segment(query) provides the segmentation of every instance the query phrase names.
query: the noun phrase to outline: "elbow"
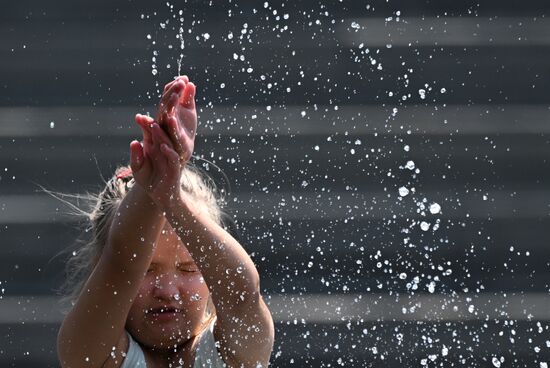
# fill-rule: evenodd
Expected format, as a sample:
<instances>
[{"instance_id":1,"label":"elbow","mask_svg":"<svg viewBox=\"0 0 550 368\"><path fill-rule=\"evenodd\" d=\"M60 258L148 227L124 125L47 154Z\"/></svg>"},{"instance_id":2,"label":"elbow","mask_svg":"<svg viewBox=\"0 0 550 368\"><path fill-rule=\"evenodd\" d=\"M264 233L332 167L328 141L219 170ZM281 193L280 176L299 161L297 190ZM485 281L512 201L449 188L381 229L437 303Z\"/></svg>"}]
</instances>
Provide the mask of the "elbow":
<instances>
[{"instance_id":1,"label":"elbow","mask_svg":"<svg viewBox=\"0 0 550 368\"><path fill-rule=\"evenodd\" d=\"M243 306L248 305L257 305L257 304L261 298L260 287L260 278L259 274L255 268L249 272L235 275L238 276L238 284L236 281L232 290L228 290L228 295L232 295L229 300L232 300L235 305L239 305Z\"/></svg>"},{"instance_id":2,"label":"elbow","mask_svg":"<svg viewBox=\"0 0 550 368\"><path fill-rule=\"evenodd\" d=\"M67 344L66 343L67 340L65 336L64 329L64 324L62 324L58 332L57 337L57 356L61 367L65 368L69 366L66 361Z\"/></svg>"},{"instance_id":3,"label":"elbow","mask_svg":"<svg viewBox=\"0 0 550 368\"><path fill-rule=\"evenodd\" d=\"M261 298L260 303L260 307L261 311L260 315L263 316L265 328L266 328L266 346L269 346L270 355L273 349L275 337L275 328L273 318L269 309L267 305L263 299L263 297L259 297Z\"/></svg>"},{"instance_id":4,"label":"elbow","mask_svg":"<svg viewBox=\"0 0 550 368\"><path fill-rule=\"evenodd\" d=\"M91 368L100 366L97 361L87 354L85 346L83 347L81 342L77 342L73 330L67 326L67 321L64 321L57 335L57 355L60 367L65 368L82 367L85 361L86 366Z\"/></svg>"},{"instance_id":5,"label":"elbow","mask_svg":"<svg viewBox=\"0 0 550 368\"><path fill-rule=\"evenodd\" d=\"M259 275L256 270L256 272L254 272L254 276L250 278L249 287L242 291L239 297L241 302L245 304L251 305L257 307L262 300L261 292L260 287L260 279Z\"/></svg>"},{"instance_id":6,"label":"elbow","mask_svg":"<svg viewBox=\"0 0 550 368\"><path fill-rule=\"evenodd\" d=\"M213 290L213 301L218 314L239 316L240 315L246 315L257 310L263 302L260 290L260 277L256 270L253 272L240 274L238 279L231 285L228 283L219 288Z\"/></svg>"},{"instance_id":7,"label":"elbow","mask_svg":"<svg viewBox=\"0 0 550 368\"><path fill-rule=\"evenodd\" d=\"M71 339L66 330L65 322L63 323L58 333L57 338L57 354L60 366L63 368L76 367L77 365L74 359L74 353L71 352ZM73 359L70 358L73 357Z\"/></svg>"}]
</instances>

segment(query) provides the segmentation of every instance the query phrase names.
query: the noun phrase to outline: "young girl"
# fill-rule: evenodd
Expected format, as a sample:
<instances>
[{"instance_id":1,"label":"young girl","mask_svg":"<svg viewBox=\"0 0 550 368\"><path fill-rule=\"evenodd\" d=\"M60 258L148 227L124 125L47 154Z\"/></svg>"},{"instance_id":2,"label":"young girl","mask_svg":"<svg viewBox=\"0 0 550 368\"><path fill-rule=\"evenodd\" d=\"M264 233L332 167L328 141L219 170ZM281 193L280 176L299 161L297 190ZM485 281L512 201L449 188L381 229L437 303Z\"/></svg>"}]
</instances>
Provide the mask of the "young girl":
<instances>
[{"instance_id":1,"label":"young girl","mask_svg":"<svg viewBox=\"0 0 550 368\"><path fill-rule=\"evenodd\" d=\"M135 118L143 133L143 142L134 141L130 144L131 168L119 168L99 196L97 205L91 216L93 239L74 259L75 268L88 269L87 274L76 291L72 308L63 321L58 337L58 352L62 367L267 367L273 346L274 332L272 317L260 294L259 275L250 257L237 241L223 228L222 215L213 191L195 170L188 163L193 151L197 122L194 98L195 86L184 76L166 85L160 104L157 121L139 114Z\"/></svg>"}]
</instances>

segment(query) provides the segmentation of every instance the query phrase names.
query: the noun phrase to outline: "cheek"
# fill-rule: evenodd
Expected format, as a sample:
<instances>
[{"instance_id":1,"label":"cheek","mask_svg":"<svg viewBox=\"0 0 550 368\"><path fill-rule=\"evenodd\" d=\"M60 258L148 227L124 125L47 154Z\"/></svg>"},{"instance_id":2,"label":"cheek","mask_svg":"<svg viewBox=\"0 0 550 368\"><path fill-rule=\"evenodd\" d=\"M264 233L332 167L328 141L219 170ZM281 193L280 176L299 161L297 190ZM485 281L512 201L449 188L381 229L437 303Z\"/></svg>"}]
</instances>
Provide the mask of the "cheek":
<instances>
[{"instance_id":1,"label":"cheek","mask_svg":"<svg viewBox=\"0 0 550 368\"><path fill-rule=\"evenodd\" d=\"M180 295L185 299L185 303L191 303L193 304L206 298L208 298L209 292L208 288L206 284L203 279L201 273L197 274L182 276L179 281L180 289Z\"/></svg>"},{"instance_id":2,"label":"cheek","mask_svg":"<svg viewBox=\"0 0 550 368\"><path fill-rule=\"evenodd\" d=\"M134 304L137 303L146 303L147 299L149 299L151 296L153 292L154 286L154 282L150 280L145 279L141 284L135 299Z\"/></svg>"},{"instance_id":3,"label":"cheek","mask_svg":"<svg viewBox=\"0 0 550 368\"><path fill-rule=\"evenodd\" d=\"M131 314L136 315L136 313L143 313L147 308L150 303L150 300L152 296L153 287L153 283L146 280L144 280L141 285L131 307L130 312Z\"/></svg>"},{"instance_id":4,"label":"cheek","mask_svg":"<svg viewBox=\"0 0 550 368\"><path fill-rule=\"evenodd\" d=\"M188 282L192 289L201 294L207 293L208 295L208 289L207 285L204 280L202 275L199 273L197 274L196 274L191 277L189 277Z\"/></svg>"}]
</instances>

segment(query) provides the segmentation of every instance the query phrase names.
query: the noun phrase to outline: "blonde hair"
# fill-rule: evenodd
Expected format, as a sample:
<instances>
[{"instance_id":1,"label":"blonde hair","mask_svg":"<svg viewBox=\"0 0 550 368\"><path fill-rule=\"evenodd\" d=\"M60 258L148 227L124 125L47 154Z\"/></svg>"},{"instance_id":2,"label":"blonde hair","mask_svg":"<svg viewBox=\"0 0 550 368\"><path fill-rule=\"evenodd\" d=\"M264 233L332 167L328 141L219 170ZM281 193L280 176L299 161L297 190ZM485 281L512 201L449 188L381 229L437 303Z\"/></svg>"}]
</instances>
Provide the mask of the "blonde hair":
<instances>
[{"instance_id":1,"label":"blonde hair","mask_svg":"<svg viewBox=\"0 0 550 368\"><path fill-rule=\"evenodd\" d=\"M63 303L73 305L101 255L105 246L113 219L122 200L134 184L134 180L130 169L127 165L118 168L112 178L106 182L104 189L98 195L88 194L87 198L92 206L88 212L75 206L71 206L83 215L88 225L84 231L84 234L88 240L80 240L78 249L73 252L67 263L66 270L66 280L61 290L64 295ZM201 206L219 226L225 227L222 219L226 216L221 210L224 203L223 192L218 190L213 180L205 173L188 162L182 172L180 181L182 190L187 193L196 206ZM205 329L216 316L216 311L210 294L209 294L204 321L201 327L201 331Z\"/></svg>"}]
</instances>

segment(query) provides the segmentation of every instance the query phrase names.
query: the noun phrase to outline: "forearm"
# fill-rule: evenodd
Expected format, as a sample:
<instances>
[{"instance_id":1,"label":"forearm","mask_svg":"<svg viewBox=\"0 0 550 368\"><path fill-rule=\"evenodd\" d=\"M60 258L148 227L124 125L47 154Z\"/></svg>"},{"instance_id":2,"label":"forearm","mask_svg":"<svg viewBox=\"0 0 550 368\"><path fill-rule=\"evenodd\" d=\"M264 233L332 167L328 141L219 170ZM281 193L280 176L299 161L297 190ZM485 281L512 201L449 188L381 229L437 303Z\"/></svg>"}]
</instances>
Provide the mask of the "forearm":
<instances>
[{"instance_id":1,"label":"forearm","mask_svg":"<svg viewBox=\"0 0 550 368\"><path fill-rule=\"evenodd\" d=\"M174 201L166 212L167 219L178 234L199 268L210 290L218 319L217 325L220 348L226 362L231 366L255 367L261 362L267 366L273 345L274 329L272 317L260 294L259 275L254 264L242 246L227 232L212 220L209 214L192 205L182 195L179 201Z\"/></svg>"},{"instance_id":2,"label":"forearm","mask_svg":"<svg viewBox=\"0 0 550 368\"><path fill-rule=\"evenodd\" d=\"M259 282L259 275L253 262L241 245L226 231L210 218L208 213L192 205L190 201L186 199L186 195L182 192L179 199L173 202L166 212L166 217L185 245L199 268L212 294L213 300L217 309L228 310L258 299L260 293Z\"/></svg>"},{"instance_id":3,"label":"forearm","mask_svg":"<svg viewBox=\"0 0 550 368\"><path fill-rule=\"evenodd\" d=\"M164 225L165 219L161 212L142 187L136 183L129 191L121 202L114 216L107 242L104 252L104 256L112 259L126 269L138 269L140 274L144 272L149 265L153 250L153 246Z\"/></svg>"},{"instance_id":4,"label":"forearm","mask_svg":"<svg viewBox=\"0 0 550 368\"><path fill-rule=\"evenodd\" d=\"M145 192L136 184L129 191L116 210L107 241L100 257L75 304L64 320L58 338L58 347L60 359L64 362L63 366L80 366L87 358L89 367L99 367L109 355L113 346L117 344L123 331L128 312L137 293L152 256L154 243L157 235L161 230L164 222L163 216Z\"/></svg>"}]
</instances>

